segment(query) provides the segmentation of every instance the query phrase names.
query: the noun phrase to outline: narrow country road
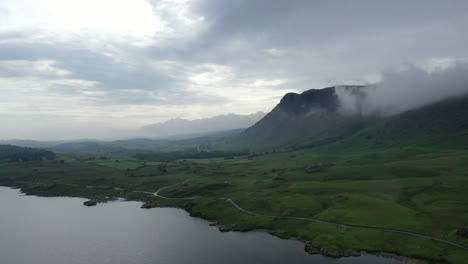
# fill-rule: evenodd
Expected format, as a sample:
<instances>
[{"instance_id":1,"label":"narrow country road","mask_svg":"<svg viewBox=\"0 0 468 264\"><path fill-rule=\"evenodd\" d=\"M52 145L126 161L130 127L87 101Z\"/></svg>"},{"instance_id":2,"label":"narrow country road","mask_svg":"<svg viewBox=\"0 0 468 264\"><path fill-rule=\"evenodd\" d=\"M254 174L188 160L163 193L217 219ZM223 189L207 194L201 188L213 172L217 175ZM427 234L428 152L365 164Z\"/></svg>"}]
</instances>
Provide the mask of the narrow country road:
<instances>
[{"instance_id":1,"label":"narrow country road","mask_svg":"<svg viewBox=\"0 0 468 264\"><path fill-rule=\"evenodd\" d=\"M249 214L254 216L270 218L275 219L293 219L311 221L330 224L336 225L341 227L352 228L358 228L374 230L397 233L419 237L441 242L447 244L463 249L468 250L466 246L453 242L439 238L434 237L413 232L395 229L379 227L347 224L340 223L314 218L304 217L282 216L278 216L261 214L249 211L241 207L230 198L219 198L228 202L240 211L244 213ZM140 191L134 190L133 192L143 193L156 196L163 199L182 200L192 200L199 199L201 196L186 197L180 198L163 196L159 194L163 190L179 185L187 183L190 179L182 182L163 187L159 189L155 192ZM22 182L24 183L37 184L33 182ZM103 187L101 186L85 186L88 187ZM115 188L119 190L124 190L119 188Z\"/></svg>"},{"instance_id":2,"label":"narrow country road","mask_svg":"<svg viewBox=\"0 0 468 264\"><path fill-rule=\"evenodd\" d=\"M154 196L165 199L171 199L186 200L190 200L197 199L200 197L191 197L177 198L173 198L160 195L159 194L160 192L164 190L172 187L178 185L184 184L188 182L190 180L186 180L183 182L174 184L161 188L152 194L154 195Z\"/></svg>"},{"instance_id":3,"label":"narrow country road","mask_svg":"<svg viewBox=\"0 0 468 264\"><path fill-rule=\"evenodd\" d=\"M460 244L455 243L450 241L434 237L416 233L413 232L394 229L377 227L346 224L338 223L314 218L300 217L275 216L255 213L244 209L237 204L232 199L226 198L225 200L230 203L239 210L245 213L256 216L263 217L278 219L296 219L303 220L312 221L331 224L337 225L342 227L367 229L398 233L415 236L429 239L441 242L455 246L466 250L468 248Z\"/></svg>"},{"instance_id":4,"label":"narrow country road","mask_svg":"<svg viewBox=\"0 0 468 264\"><path fill-rule=\"evenodd\" d=\"M324 220L314 218L302 217L265 215L249 211L241 207L230 198L220 198L225 200L231 204L241 212L255 216L262 217L277 219L293 219L311 221L330 224L348 228L358 228L374 230L397 233L419 237L441 242L447 244L463 249L468 250L468 247L463 246L463 245L446 240L430 236L402 230L387 228L380 227L366 226L347 224L340 223ZM153 195L165 199L182 199L186 200L191 199L196 199L200 197L191 197L181 198L167 197L159 195L161 191L172 187L178 185L187 183L190 180L186 180L186 181L179 183L164 187L156 191Z\"/></svg>"}]
</instances>

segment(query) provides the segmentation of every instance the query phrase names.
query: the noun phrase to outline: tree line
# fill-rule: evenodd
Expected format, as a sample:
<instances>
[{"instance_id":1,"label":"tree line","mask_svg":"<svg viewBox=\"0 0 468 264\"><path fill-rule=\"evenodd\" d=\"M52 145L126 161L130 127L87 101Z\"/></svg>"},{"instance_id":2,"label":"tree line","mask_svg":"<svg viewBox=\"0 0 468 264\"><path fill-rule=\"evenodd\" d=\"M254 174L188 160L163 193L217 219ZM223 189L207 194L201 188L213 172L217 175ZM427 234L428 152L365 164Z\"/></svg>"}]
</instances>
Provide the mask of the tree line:
<instances>
[{"instance_id":1,"label":"tree line","mask_svg":"<svg viewBox=\"0 0 468 264\"><path fill-rule=\"evenodd\" d=\"M249 155L249 151L212 151L190 152L182 152L178 151L176 152L168 152L146 153L140 153L135 155L138 160L149 161L153 161L166 162L173 161L179 159L193 159L214 158L220 158L218 157L230 158L236 156L244 156Z\"/></svg>"},{"instance_id":2,"label":"tree line","mask_svg":"<svg viewBox=\"0 0 468 264\"><path fill-rule=\"evenodd\" d=\"M31 148L21 147L10 145L0 145L0 161L14 162L18 162L35 161L46 159L47 160L55 160L55 153L51 151L42 149Z\"/></svg>"}]
</instances>

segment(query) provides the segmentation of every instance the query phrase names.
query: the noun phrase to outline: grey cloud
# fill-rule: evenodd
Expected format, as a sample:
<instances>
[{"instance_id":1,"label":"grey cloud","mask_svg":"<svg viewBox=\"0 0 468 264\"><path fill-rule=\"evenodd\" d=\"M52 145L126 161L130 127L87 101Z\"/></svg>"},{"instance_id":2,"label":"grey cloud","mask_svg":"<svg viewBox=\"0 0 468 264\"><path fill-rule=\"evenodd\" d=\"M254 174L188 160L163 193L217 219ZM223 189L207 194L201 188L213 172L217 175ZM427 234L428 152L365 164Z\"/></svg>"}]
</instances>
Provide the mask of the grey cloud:
<instances>
[{"instance_id":1,"label":"grey cloud","mask_svg":"<svg viewBox=\"0 0 468 264\"><path fill-rule=\"evenodd\" d=\"M468 23L468 2L463 0L439 0L391 1L359 0L354 1L302 0L234 0L230 1L208 0L196 0L188 2L191 15L205 17L199 31L187 32L187 28L178 24L182 21L177 12L169 12L155 8L154 11L176 32L162 43L143 47L104 39L96 48L91 40L37 42L28 38L36 29L29 28L0 33L0 60L54 60L57 68L70 71L66 78L96 82L94 87L88 89L64 82L55 82L47 92L62 98L79 98L83 104L104 105L189 105L218 104L224 112L266 111L270 109L239 106L238 97L254 98L257 94L250 94L258 91L262 100L271 95L273 105L284 90L300 91L338 84L366 83L372 77L377 77L386 69L408 63L423 65L429 60L438 58L459 59L468 58L468 35L465 30ZM204 86L192 87L189 79L203 64L214 64L227 66L232 74L222 81ZM151 62L171 61L180 66L167 72L152 68ZM272 87L254 87L249 85L257 80L286 80L282 84ZM4 69L0 74L4 77L27 77L25 72ZM50 75L42 77L52 81L59 81L62 77ZM392 80L391 74L383 73L384 80ZM232 89L243 88L242 84L248 88L230 94ZM161 1L149 0L156 7ZM109 52L117 56L108 56L104 52ZM412 76L418 75L413 68Z\"/></svg>"},{"instance_id":2,"label":"grey cloud","mask_svg":"<svg viewBox=\"0 0 468 264\"><path fill-rule=\"evenodd\" d=\"M134 104L187 104L190 97L208 102L212 99L192 95L184 90L177 81L168 76L152 71L149 66L144 63L139 64L138 58L133 58L137 63L128 61L116 62L111 57L89 50L72 47L64 47L60 45L46 44L28 44L24 43L19 45L7 44L0 44L0 61L5 60L53 60L57 62L54 66L72 72L66 78L90 81L97 83L93 90L97 96L85 96L89 102L112 104ZM80 87L60 83L52 86L50 92L71 96L82 95ZM3 70L0 75L4 77L19 77L33 74L22 71ZM149 92L159 92L172 100L148 96ZM125 51L136 57L142 56L140 50ZM128 91L134 90L145 91L142 93L133 93ZM49 79L58 79L58 76L48 76Z\"/></svg>"},{"instance_id":3,"label":"grey cloud","mask_svg":"<svg viewBox=\"0 0 468 264\"><path fill-rule=\"evenodd\" d=\"M384 73L382 81L364 88L359 89L359 92L344 88L338 87L336 91L341 103L343 113L369 115L373 114L386 115L391 115L399 113L449 98L468 94L468 64L464 62L459 62L445 69L439 69L432 72L428 72L420 68L414 66L408 65L406 69L398 71L394 70L389 70Z\"/></svg>"},{"instance_id":4,"label":"grey cloud","mask_svg":"<svg viewBox=\"0 0 468 264\"><path fill-rule=\"evenodd\" d=\"M209 29L190 44L191 58L229 64L243 70L246 75L252 72L266 76L288 76L292 79L303 79L307 76L313 76L308 85L290 88L301 89L319 88L312 85L322 85L328 80L335 82L359 78L369 74L376 74L386 68L409 62L420 62L430 57L457 57L468 56L466 45L468 39L464 25L468 24L468 3L464 1L312 1L305 0L301 1L264 0L250 1L245 0L231 1L200 0L195 2L193 11L203 15L209 25ZM262 51L271 48L284 49L284 55L275 58ZM318 75L324 80L312 82Z\"/></svg>"},{"instance_id":5,"label":"grey cloud","mask_svg":"<svg viewBox=\"0 0 468 264\"><path fill-rule=\"evenodd\" d=\"M466 10L468 6L467 1L438 1L434 0L404 1L379 1L369 0L347 1L323 1L295 0L291 1L275 0L258 0L254 1L244 0L231 1L201 0L192 9L204 15L212 27L208 34L229 37L235 35L249 36L250 40L263 39L267 41L273 40L276 44L290 45L294 46L305 39L313 40L312 45L319 42L329 42L337 40L346 40L346 37L356 35L363 36L381 31L399 31L403 29L411 29L416 27L458 23L466 20ZM460 24L458 28L464 28Z\"/></svg>"}]
</instances>

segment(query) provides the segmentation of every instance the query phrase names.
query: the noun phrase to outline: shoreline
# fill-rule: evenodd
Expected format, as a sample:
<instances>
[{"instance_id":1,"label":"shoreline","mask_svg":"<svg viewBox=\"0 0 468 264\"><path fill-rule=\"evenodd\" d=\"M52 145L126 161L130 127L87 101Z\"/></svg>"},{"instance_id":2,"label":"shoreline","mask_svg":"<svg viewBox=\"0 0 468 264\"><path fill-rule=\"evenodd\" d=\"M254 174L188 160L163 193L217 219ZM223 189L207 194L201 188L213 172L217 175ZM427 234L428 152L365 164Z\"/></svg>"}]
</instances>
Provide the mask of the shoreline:
<instances>
[{"instance_id":1,"label":"shoreline","mask_svg":"<svg viewBox=\"0 0 468 264\"><path fill-rule=\"evenodd\" d=\"M393 259L401 262L407 264L429 264L431 260L411 258L393 253L381 251L372 252L363 250L359 251L350 251L346 254L338 254L330 252L326 250L320 250L316 249L311 245L310 241L303 239L299 237L288 237L282 236L273 230L265 229L238 230L233 229L233 230L225 228L226 227L216 222L211 221L203 218L204 217L189 215L193 217L199 218L212 223L208 224L211 226L217 227L220 232L258 232L267 233L280 239L287 240L291 240L301 242L304 246L303 250L307 253L311 255L321 255L325 257L338 259L347 258L359 257L365 255L369 255Z\"/></svg>"},{"instance_id":2,"label":"shoreline","mask_svg":"<svg viewBox=\"0 0 468 264\"><path fill-rule=\"evenodd\" d=\"M230 229L216 221L207 218L200 214L193 213L191 204L183 206L173 205L162 205L147 207L140 206L141 209L164 208L174 208L182 210L188 213L190 217L198 218L207 221L209 226L213 226L217 228L219 232L260 232L267 233L280 239L287 240L293 240L301 242L304 246L303 250L310 255L321 255L326 257L339 259L341 258L358 257L364 255L372 255L381 257L394 259L403 263L410 264L426 264L430 263L431 259L417 259L399 255L393 252L389 252L381 251L371 252L363 250L359 251L349 251L344 254L335 252L332 252L325 248L314 248L308 240L297 237L287 237L279 234L273 230L265 229ZM93 199L89 197L61 195L62 196L50 195L42 195L31 193L27 193L23 191L23 187L14 186L0 185L0 187L3 187L11 189L18 190L20 194L27 196L58 198L70 198ZM128 199L124 197L120 197L126 200L122 201L117 199L111 200L100 200L97 202L102 204L116 202L123 202L127 201L132 202L138 202L144 204L149 201L145 201L136 199ZM163 197L155 196L161 198Z\"/></svg>"}]
</instances>

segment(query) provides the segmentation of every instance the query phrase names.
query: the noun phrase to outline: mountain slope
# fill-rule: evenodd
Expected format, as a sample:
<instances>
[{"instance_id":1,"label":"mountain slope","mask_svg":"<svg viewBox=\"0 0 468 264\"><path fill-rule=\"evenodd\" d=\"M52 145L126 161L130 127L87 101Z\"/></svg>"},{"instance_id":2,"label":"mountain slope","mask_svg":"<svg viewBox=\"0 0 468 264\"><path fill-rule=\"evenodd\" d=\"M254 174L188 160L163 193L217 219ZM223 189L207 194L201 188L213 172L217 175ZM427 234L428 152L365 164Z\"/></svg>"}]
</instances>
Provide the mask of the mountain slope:
<instances>
[{"instance_id":1,"label":"mountain slope","mask_svg":"<svg viewBox=\"0 0 468 264\"><path fill-rule=\"evenodd\" d=\"M340 107L340 101L334 87L317 90L309 90L301 94L290 93L285 95L277 106L261 120L233 139L234 144L248 145L253 148L268 149L273 147L294 148L308 148L319 147L323 150L328 149L336 151L376 148L385 148L403 146L453 148L467 148L468 142L468 95L445 100L434 103L389 117L380 117L376 115L364 115L344 113ZM352 92L365 93L366 87L356 86L345 86Z\"/></svg>"},{"instance_id":2,"label":"mountain slope","mask_svg":"<svg viewBox=\"0 0 468 264\"><path fill-rule=\"evenodd\" d=\"M372 124L349 137L324 147L332 150L351 150L400 147L424 147L435 148L466 149L468 145L468 95L465 96L452 98L409 111L390 117L385 118Z\"/></svg>"},{"instance_id":3,"label":"mountain slope","mask_svg":"<svg viewBox=\"0 0 468 264\"><path fill-rule=\"evenodd\" d=\"M301 94L289 93L284 96L276 107L261 120L234 139L234 142L242 144L253 144L256 146L264 146L292 144L310 139L319 140L324 140L334 138L341 138L353 133L366 126L376 118L359 116L347 116L340 112L340 104L337 96L335 92L335 86L322 89L314 89L306 91ZM346 86L345 89L364 89L360 86Z\"/></svg>"}]
</instances>

